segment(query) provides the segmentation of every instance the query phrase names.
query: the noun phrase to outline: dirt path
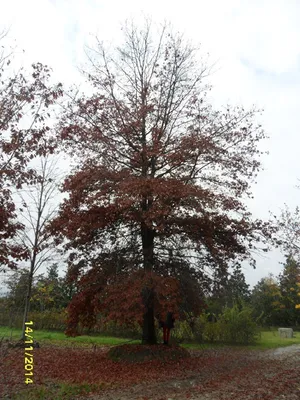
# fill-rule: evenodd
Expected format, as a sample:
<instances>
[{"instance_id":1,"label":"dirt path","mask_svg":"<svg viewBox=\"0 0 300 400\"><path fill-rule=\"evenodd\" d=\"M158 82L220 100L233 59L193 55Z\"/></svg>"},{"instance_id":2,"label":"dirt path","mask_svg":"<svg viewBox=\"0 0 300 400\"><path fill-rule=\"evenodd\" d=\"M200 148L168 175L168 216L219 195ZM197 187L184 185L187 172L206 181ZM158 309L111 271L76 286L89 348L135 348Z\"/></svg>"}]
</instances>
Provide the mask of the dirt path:
<instances>
[{"instance_id":1,"label":"dirt path","mask_svg":"<svg viewBox=\"0 0 300 400\"><path fill-rule=\"evenodd\" d=\"M193 352L193 356L197 358L200 368L202 362L206 367L202 370L186 372L184 379L172 379L157 383L140 384L122 389L109 391L102 395L87 397L91 400L180 400L186 399L197 400L300 400L300 344L287 347L265 351L239 351L233 350L228 355L228 350ZM166 369L172 367L168 365Z\"/></svg>"}]
</instances>

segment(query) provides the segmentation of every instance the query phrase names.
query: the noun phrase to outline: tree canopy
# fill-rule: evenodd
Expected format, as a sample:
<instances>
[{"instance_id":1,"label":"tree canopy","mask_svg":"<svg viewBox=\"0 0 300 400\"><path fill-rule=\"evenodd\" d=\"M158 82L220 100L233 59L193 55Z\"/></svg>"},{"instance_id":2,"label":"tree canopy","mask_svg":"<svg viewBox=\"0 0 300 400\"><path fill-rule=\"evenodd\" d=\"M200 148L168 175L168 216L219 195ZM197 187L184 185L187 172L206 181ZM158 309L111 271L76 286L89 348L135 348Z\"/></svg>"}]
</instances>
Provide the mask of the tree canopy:
<instances>
[{"instance_id":1,"label":"tree canopy","mask_svg":"<svg viewBox=\"0 0 300 400\"><path fill-rule=\"evenodd\" d=\"M58 125L59 139L62 148L76 158L78 163L63 185L68 197L61 206L60 213L50 228L59 241L69 240L66 247L70 252L70 276L78 280L81 290L70 305L69 311L71 332L79 321L92 325L98 312L122 321L130 315L143 324L143 338L146 343L155 343L154 318L156 312L169 309L179 313L181 276L189 276L203 291L213 273L226 274L228 267L249 259L254 263L252 251L260 248L271 236L270 226L260 220L254 220L244 204L244 199L251 196L251 186L261 166L259 144L265 137L263 129L254 121L259 110L227 106L220 110L214 110L207 100L207 93L210 88L205 82L209 69L197 59L197 53L179 34L175 34L165 25L156 38L150 22L142 29L128 23L123 30L125 42L110 53L99 40L89 54L90 68L84 73L93 90L90 95L70 93L71 100L65 110Z\"/></svg>"}]
</instances>

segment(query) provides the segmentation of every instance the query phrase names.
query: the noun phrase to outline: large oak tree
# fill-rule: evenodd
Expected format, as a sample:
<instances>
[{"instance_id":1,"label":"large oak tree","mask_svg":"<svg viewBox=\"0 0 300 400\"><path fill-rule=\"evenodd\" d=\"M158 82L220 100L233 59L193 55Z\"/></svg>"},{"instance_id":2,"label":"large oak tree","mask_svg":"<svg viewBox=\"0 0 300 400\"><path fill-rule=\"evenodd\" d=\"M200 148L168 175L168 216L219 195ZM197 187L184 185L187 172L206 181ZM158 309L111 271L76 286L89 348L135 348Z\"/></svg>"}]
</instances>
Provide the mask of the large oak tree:
<instances>
[{"instance_id":1,"label":"large oak tree","mask_svg":"<svg viewBox=\"0 0 300 400\"><path fill-rule=\"evenodd\" d=\"M188 287L197 286L193 296L195 307L200 304L199 294L209 283L209 276L221 277L227 273L227 267L247 259L253 260L251 251L257 249L270 235L268 224L252 219L243 202L251 193L250 187L260 168L260 151L257 144L266 136L254 119L259 110L228 106L221 110L212 109L207 99L207 93L210 88L204 81L210 70L197 58L198 54L182 37L164 26L157 36L149 22L141 29L131 23L124 26L124 43L110 52L98 40L96 47L89 51L90 68L85 73L92 88L91 95L70 93L71 100L62 117L58 128L63 148L77 159L78 165L63 184L68 197L62 204L59 217L51 227L60 241L68 239L67 247L70 251L70 277L79 281L81 290L74 298L69 308L69 333L74 332L79 322L86 326L94 324L99 313L120 321L138 320L143 326L143 343L155 343L154 316L159 312L176 309Z\"/></svg>"}]
</instances>

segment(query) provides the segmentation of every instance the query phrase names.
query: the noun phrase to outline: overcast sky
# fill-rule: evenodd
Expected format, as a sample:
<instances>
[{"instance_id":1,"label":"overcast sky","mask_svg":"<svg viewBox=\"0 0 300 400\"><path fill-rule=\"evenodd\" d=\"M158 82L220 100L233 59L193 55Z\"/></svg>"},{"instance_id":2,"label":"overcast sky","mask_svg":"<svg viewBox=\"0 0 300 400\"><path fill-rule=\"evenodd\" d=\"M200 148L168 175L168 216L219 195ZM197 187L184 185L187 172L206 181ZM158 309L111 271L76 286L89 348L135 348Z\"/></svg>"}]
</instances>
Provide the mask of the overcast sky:
<instances>
[{"instance_id":1,"label":"overcast sky","mask_svg":"<svg viewBox=\"0 0 300 400\"><path fill-rule=\"evenodd\" d=\"M203 54L208 52L210 64L216 62L213 75L209 79L213 86L212 97L216 106L228 103L249 106L253 104L265 110L260 120L270 138L262 147L270 152L263 160L264 170L260 174L253 190L255 198L249 205L254 217L269 218L269 210L277 214L286 202L292 208L300 203L300 192L296 187L300 173L299 161L300 131L300 23L300 0L186 0L182 1L156 0L149 1L135 0L27 0L1 0L0 28L10 28L9 39L15 39L19 48L25 50L25 60L45 62L54 69L55 78L69 84L78 82L79 78L76 66L84 61L84 45L90 42L93 35L97 35L100 39L112 41L121 35L120 26L127 17L142 18L143 13L160 23L164 20L170 21L175 28L183 33L196 44L200 43ZM270 273L278 274L282 268L279 262L283 260L278 250L257 259L258 265L256 271L246 266L244 270L248 283L253 285L262 277Z\"/></svg>"}]
</instances>

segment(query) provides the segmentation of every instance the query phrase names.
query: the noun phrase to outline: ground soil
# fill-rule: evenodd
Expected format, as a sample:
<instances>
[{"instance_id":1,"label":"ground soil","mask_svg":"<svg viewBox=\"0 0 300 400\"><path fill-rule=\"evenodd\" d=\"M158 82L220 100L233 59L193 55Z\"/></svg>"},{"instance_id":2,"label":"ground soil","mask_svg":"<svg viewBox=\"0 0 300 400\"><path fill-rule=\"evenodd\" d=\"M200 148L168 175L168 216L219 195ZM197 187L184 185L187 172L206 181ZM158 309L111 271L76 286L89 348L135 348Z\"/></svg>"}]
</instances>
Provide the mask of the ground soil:
<instances>
[{"instance_id":1,"label":"ground soil","mask_svg":"<svg viewBox=\"0 0 300 400\"><path fill-rule=\"evenodd\" d=\"M263 351L233 348L227 348L195 350L190 351L190 357L175 359L163 359L139 361L134 363L126 361L117 362L108 357L108 347L88 348L69 348L68 347L42 346L34 351L34 387L41 386L45 387L61 382L76 384L88 383L99 385L100 381L103 385L94 393L72 399L72 400L180 400L188 399L197 400L300 400L300 344L274 350ZM0 399L10 398L8 394L24 389L24 349L18 348L2 348L2 355L0 361ZM162 344L162 351L167 352Z\"/></svg>"},{"instance_id":2,"label":"ground soil","mask_svg":"<svg viewBox=\"0 0 300 400\"><path fill-rule=\"evenodd\" d=\"M215 350L192 351L192 356L198 358L199 364L203 363L204 368L182 379L171 379L156 383L141 383L119 390L108 391L102 395L94 395L87 398L91 400L180 400L184 399L199 400L300 400L300 345L294 345L274 350L260 351L245 351L233 350L228 357L228 349L213 351ZM205 360L210 360L211 369L207 366Z\"/></svg>"},{"instance_id":3,"label":"ground soil","mask_svg":"<svg viewBox=\"0 0 300 400\"><path fill-rule=\"evenodd\" d=\"M191 357L189 351L179 346L175 345L168 346L168 345L163 346L161 345L132 345L128 344L128 345L113 346L107 353L109 359L116 361L123 361L136 364L136 363L141 362L147 361L156 360L164 362L171 361L171 362L175 360L178 361L183 358Z\"/></svg>"}]
</instances>

